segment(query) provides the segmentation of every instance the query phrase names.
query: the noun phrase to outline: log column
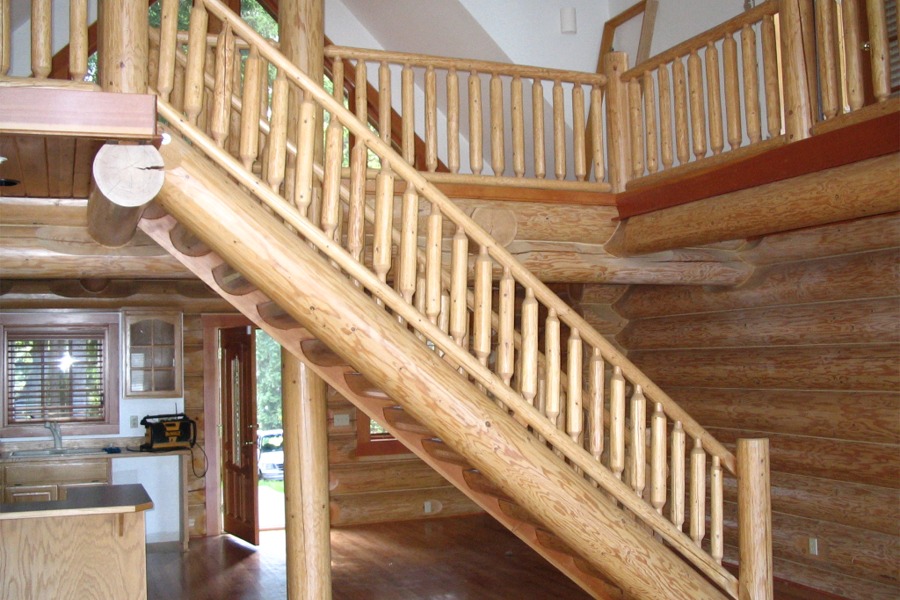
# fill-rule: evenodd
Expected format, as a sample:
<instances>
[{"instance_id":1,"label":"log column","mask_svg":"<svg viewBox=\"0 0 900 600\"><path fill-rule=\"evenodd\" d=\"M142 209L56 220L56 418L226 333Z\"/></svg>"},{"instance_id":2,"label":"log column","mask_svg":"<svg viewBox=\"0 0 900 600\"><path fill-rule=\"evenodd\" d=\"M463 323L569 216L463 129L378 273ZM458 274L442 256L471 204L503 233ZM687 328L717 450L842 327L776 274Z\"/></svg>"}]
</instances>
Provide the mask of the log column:
<instances>
[{"instance_id":1,"label":"log column","mask_svg":"<svg viewBox=\"0 0 900 600\"><path fill-rule=\"evenodd\" d=\"M771 517L769 461L769 444L767 439L738 439L736 452L738 483L738 515L740 536L739 543L740 572L739 577L739 600L773 600L772 526Z\"/></svg>"},{"instance_id":2,"label":"log column","mask_svg":"<svg viewBox=\"0 0 900 600\"><path fill-rule=\"evenodd\" d=\"M326 386L323 380L291 353L282 349L282 382L285 467L285 495L287 574L287 591L289 600L327 600L331 598L329 497Z\"/></svg>"},{"instance_id":3,"label":"log column","mask_svg":"<svg viewBox=\"0 0 900 600\"><path fill-rule=\"evenodd\" d=\"M162 174L158 178L151 170L163 166L162 158L153 146L135 147L106 145L95 158L92 185L88 206L88 231L97 242L105 246L118 247L130 241L146 204L155 197L162 185ZM119 0L114 2L106 1L99 3L98 68L99 81L102 89L109 92L147 94L147 80L149 47L147 5L144 0ZM139 163L130 163L131 157L140 157ZM115 173L121 167L127 168L121 173ZM105 174L102 180L98 178L98 173Z\"/></svg>"}]
</instances>

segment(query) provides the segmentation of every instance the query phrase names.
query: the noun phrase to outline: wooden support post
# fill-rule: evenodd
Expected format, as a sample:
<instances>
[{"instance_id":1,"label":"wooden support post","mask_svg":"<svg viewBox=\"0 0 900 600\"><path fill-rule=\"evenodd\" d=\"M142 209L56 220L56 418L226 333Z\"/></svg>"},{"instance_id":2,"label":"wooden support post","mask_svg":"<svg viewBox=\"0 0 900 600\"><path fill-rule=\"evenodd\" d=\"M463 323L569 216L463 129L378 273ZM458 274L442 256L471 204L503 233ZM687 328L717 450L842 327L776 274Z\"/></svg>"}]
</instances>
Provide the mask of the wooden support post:
<instances>
[{"instance_id":1,"label":"wooden support post","mask_svg":"<svg viewBox=\"0 0 900 600\"><path fill-rule=\"evenodd\" d=\"M287 591L289 600L326 600L331 598L329 496L327 442L326 387L324 381L292 354L282 350L282 385L285 464L285 515L287 562Z\"/></svg>"},{"instance_id":2,"label":"wooden support post","mask_svg":"<svg viewBox=\"0 0 900 600\"><path fill-rule=\"evenodd\" d=\"M738 515L740 536L739 543L740 570L739 577L739 600L773 600L773 576L769 460L769 444L767 439L738 439L736 452L738 483Z\"/></svg>"},{"instance_id":3,"label":"wooden support post","mask_svg":"<svg viewBox=\"0 0 900 600\"><path fill-rule=\"evenodd\" d=\"M608 78L607 103L607 151L609 158L609 181L614 192L624 191L628 180L630 152L629 144L628 103L627 87L620 79L621 75L627 68L627 58L624 53L615 52L607 54L604 58L604 72Z\"/></svg>"},{"instance_id":4,"label":"wooden support post","mask_svg":"<svg viewBox=\"0 0 900 600\"><path fill-rule=\"evenodd\" d=\"M161 188L164 177L161 169L163 162L157 150L151 146L107 146L103 147L95 158L92 185L88 206L88 231L99 244L112 247L122 246L133 237L145 204L152 200ZM124 0L117 2L103 2L99 3L98 79L103 91L146 94L149 47L148 22L146 16L146 2L142 0Z\"/></svg>"},{"instance_id":5,"label":"wooden support post","mask_svg":"<svg viewBox=\"0 0 900 600\"><path fill-rule=\"evenodd\" d=\"M781 11L781 34L784 62L785 116L786 132L791 142L809 137L812 124L811 102L807 82L807 65L805 55L800 3L796 0L783 0Z\"/></svg>"},{"instance_id":6,"label":"wooden support post","mask_svg":"<svg viewBox=\"0 0 900 600\"><path fill-rule=\"evenodd\" d=\"M136 228L145 207L159 192L164 182L163 160L158 150L153 145L128 145L106 144L98 152L94 160L92 172L92 182L87 209L88 233L100 244L109 247L120 247L128 243L135 234Z\"/></svg>"}]
</instances>

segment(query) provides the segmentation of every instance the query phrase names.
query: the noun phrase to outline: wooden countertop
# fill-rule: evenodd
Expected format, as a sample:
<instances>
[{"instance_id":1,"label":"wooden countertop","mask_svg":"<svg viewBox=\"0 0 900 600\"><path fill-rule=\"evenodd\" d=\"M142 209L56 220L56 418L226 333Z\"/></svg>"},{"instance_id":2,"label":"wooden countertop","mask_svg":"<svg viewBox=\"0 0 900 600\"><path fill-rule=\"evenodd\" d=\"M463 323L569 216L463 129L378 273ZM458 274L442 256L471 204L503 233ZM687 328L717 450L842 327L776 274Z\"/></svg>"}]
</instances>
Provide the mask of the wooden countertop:
<instances>
[{"instance_id":1,"label":"wooden countertop","mask_svg":"<svg viewBox=\"0 0 900 600\"><path fill-rule=\"evenodd\" d=\"M102 485L78 487L69 490L66 500L43 502L29 502L0 504L0 521L4 520L72 516L81 516L93 514L111 514L139 512L153 508L153 503L141 484L127 484L125 485Z\"/></svg>"},{"instance_id":2,"label":"wooden countertop","mask_svg":"<svg viewBox=\"0 0 900 600\"><path fill-rule=\"evenodd\" d=\"M119 458L152 457L156 457L178 455L190 455L190 449L183 449L171 450L163 452L140 452L130 451L123 448L121 452L117 453L106 453L102 448L98 448L96 452L83 452L72 454L56 454L32 456L13 456L14 452L8 451L0 452L0 464L18 462L52 461L57 462L61 460L78 460L104 458L108 458L112 459Z\"/></svg>"}]
</instances>

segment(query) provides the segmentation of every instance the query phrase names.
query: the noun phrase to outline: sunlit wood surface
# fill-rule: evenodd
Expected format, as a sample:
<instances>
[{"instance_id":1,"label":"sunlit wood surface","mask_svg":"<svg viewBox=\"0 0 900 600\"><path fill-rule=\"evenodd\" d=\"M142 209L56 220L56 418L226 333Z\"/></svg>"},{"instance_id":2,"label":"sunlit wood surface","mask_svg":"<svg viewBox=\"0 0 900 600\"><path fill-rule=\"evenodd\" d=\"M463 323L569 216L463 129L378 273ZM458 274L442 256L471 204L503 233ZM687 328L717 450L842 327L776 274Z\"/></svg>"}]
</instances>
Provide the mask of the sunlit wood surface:
<instances>
[{"instance_id":1,"label":"sunlit wood surface","mask_svg":"<svg viewBox=\"0 0 900 600\"><path fill-rule=\"evenodd\" d=\"M560 599L575 600L589 597L563 575L492 519L480 515L428 521L412 521L335 529L331 532L333 600L418 600L429 598L496 600ZM259 600L286 597L284 530L261 532L262 545L257 549L229 536L192 539L189 552L182 554L175 549L148 553L148 600Z\"/></svg>"}]
</instances>

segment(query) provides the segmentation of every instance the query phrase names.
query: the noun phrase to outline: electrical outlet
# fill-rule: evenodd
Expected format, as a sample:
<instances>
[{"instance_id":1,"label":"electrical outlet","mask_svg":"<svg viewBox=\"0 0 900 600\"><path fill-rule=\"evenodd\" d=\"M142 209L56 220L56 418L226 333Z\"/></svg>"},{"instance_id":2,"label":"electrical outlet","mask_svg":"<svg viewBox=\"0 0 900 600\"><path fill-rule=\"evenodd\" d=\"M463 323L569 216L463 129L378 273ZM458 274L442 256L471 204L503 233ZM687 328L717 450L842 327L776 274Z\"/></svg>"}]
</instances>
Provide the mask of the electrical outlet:
<instances>
[{"instance_id":1,"label":"electrical outlet","mask_svg":"<svg viewBox=\"0 0 900 600\"><path fill-rule=\"evenodd\" d=\"M350 415L346 413L335 413L333 417L333 421L334 427L348 427L350 424Z\"/></svg>"},{"instance_id":2,"label":"electrical outlet","mask_svg":"<svg viewBox=\"0 0 900 600\"><path fill-rule=\"evenodd\" d=\"M130 418L130 427L134 429L139 427L139 417L136 415L132 415Z\"/></svg>"},{"instance_id":3,"label":"electrical outlet","mask_svg":"<svg viewBox=\"0 0 900 600\"><path fill-rule=\"evenodd\" d=\"M432 503L431 501L425 501L423 506L425 514L429 514L433 512L433 508Z\"/></svg>"},{"instance_id":4,"label":"electrical outlet","mask_svg":"<svg viewBox=\"0 0 900 600\"><path fill-rule=\"evenodd\" d=\"M818 556L819 552L818 547L818 541L816 537L808 537L808 546L809 554L813 556Z\"/></svg>"}]
</instances>

